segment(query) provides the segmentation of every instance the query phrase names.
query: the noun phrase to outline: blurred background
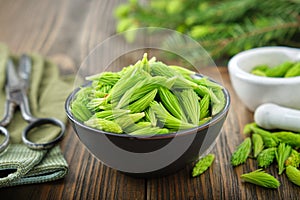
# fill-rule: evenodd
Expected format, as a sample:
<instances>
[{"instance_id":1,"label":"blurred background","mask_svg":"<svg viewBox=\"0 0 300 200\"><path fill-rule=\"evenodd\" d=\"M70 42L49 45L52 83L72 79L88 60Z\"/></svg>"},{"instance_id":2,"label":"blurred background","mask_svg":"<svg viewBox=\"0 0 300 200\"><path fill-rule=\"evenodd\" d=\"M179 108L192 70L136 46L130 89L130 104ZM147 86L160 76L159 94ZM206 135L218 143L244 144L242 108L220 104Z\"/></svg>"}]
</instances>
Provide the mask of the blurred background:
<instances>
[{"instance_id":1,"label":"blurred background","mask_svg":"<svg viewBox=\"0 0 300 200\"><path fill-rule=\"evenodd\" d=\"M122 0L41 0L0 0L0 42L7 44L12 51L16 53L27 51L36 51L63 65L65 69L78 68L80 64L92 49L98 44L117 33L141 27L162 27L178 31L191 37L206 49L218 65L226 66L230 57L243 50L261 46L269 46L280 45L296 47L300 47L300 0L224 0L220 1L214 0ZM132 32L124 35L128 41L133 41L136 36Z\"/></svg>"},{"instance_id":2,"label":"blurred background","mask_svg":"<svg viewBox=\"0 0 300 200\"><path fill-rule=\"evenodd\" d=\"M117 31L119 32L145 26L163 27L178 31L188 35L198 42L203 46L216 61L223 61L224 65L230 57L241 51L262 46L273 46L280 45L296 47L300 47L300 0L266 0L262 1L258 0L200 0L174 0L170 1L166 0L152 0L146 1L128 0L128 2L117 7L115 13L117 20ZM132 35L127 37L131 39Z\"/></svg>"}]
</instances>

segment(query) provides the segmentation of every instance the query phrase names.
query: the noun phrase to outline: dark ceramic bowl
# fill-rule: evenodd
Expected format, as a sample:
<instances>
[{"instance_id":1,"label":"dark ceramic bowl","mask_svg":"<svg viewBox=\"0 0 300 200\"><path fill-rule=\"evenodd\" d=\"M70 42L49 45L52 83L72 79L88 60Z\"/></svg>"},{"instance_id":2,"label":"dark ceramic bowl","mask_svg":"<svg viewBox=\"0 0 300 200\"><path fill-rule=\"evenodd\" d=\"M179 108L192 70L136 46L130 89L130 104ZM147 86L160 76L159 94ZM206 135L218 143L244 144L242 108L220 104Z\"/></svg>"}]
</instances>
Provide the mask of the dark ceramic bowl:
<instances>
[{"instance_id":1,"label":"dark ceramic bowl","mask_svg":"<svg viewBox=\"0 0 300 200\"><path fill-rule=\"evenodd\" d=\"M147 177L162 176L173 173L193 162L197 160L200 156L204 155L210 151L214 145L219 134L228 112L230 104L230 97L228 92L224 87L223 91L226 99L226 105L220 113L213 117L211 121L198 127L173 133L162 135L156 135L149 137L142 137L132 136L125 134L118 134L101 131L87 126L75 119L70 110L70 105L72 101L79 89L78 87L66 100L65 108L67 115L77 135L81 141L89 150L93 155L106 165L113 168L130 175L138 177Z\"/></svg>"}]
</instances>

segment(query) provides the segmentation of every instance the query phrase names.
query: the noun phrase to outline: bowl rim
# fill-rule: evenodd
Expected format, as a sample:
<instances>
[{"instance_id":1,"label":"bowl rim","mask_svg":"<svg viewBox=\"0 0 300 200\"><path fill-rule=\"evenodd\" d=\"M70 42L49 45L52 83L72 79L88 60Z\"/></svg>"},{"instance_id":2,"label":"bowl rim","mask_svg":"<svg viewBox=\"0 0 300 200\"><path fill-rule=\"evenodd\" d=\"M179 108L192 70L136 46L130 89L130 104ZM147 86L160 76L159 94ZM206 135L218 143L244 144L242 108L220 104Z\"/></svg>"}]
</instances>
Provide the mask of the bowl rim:
<instances>
[{"instance_id":1,"label":"bowl rim","mask_svg":"<svg viewBox=\"0 0 300 200\"><path fill-rule=\"evenodd\" d=\"M135 136L127 134L120 134L116 133L108 132L98 129L90 127L79 121L75 118L71 112L70 108L70 104L72 100L80 89L80 88L85 86L88 84L85 84L81 86L76 88L70 93L65 102L65 111L69 120L83 128L103 134L112 136L129 138L136 139L145 140L166 139L172 138L176 136L182 136L187 134L191 134L210 127L211 126L215 124L219 121L224 117L226 117L227 114L229 110L231 102L231 99L229 91L222 85L218 82L214 80L209 77L196 73L195 76L205 77L221 86L222 86L222 91L224 94L226 102L222 110L217 115L213 116L211 120L199 126L193 128L181 130L175 132L164 134L159 134L151 136ZM75 130L76 134L78 133Z\"/></svg>"},{"instance_id":2,"label":"bowl rim","mask_svg":"<svg viewBox=\"0 0 300 200\"><path fill-rule=\"evenodd\" d=\"M300 49L288 47L280 46L266 46L268 47L263 47L255 48L243 51L237 54L230 59L228 63L228 67L229 73L233 76L252 82L259 83L265 85L277 85L294 84L299 83L300 85L300 76L286 78L278 77L268 77L258 76L250 73L240 68L240 65L238 65L239 60L244 57L250 55L254 56L261 53L270 53L274 52L283 54L288 55L288 53L294 53L300 55Z\"/></svg>"}]
</instances>

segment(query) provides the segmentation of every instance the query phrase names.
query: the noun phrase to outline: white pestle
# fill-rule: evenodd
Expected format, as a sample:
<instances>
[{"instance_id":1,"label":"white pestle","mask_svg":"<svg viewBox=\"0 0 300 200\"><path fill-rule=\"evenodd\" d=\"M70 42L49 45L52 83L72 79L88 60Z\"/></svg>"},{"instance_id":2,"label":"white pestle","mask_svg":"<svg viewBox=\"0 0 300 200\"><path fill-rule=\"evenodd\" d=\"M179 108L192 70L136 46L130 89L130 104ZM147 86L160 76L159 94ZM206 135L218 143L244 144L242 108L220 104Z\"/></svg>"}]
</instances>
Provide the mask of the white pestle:
<instances>
[{"instance_id":1,"label":"white pestle","mask_svg":"<svg viewBox=\"0 0 300 200\"><path fill-rule=\"evenodd\" d=\"M266 103L261 105L255 110L254 117L255 122L261 127L267 129L279 129L292 131L296 132L300 132L300 110L293 109L284 107L274 104L270 103Z\"/></svg>"}]
</instances>

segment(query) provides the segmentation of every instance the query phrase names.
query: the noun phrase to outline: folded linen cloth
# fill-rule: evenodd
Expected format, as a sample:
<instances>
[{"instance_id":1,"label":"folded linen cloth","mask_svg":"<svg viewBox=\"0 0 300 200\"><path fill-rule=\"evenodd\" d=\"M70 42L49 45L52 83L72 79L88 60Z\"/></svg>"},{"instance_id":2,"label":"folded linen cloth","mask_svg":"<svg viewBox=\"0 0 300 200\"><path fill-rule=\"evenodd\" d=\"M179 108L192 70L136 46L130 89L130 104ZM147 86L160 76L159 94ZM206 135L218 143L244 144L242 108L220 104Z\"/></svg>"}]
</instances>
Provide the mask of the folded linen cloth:
<instances>
[{"instance_id":1,"label":"folded linen cloth","mask_svg":"<svg viewBox=\"0 0 300 200\"><path fill-rule=\"evenodd\" d=\"M55 180L62 178L68 173L68 165L58 145L48 150L37 150L29 149L26 145L22 143L21 132L28 124L22 117L20 111L17 109L14 114L12 120L8 126L6 126L10 134L10 144L8 148L0 154L0 187L4 187L24 184L39 183ZM32 70L28 95L31 112L35 117L54 117L66 123L67 119L64 110L64 103L67 96L71 91L73 84L68 77L68 82L59 76L59 71L58 67L38 54L30 54L32 65ZM18 57L11 56L8 48L4 45L0 43L0 121L4 113L6 96L5 91L6 75L5 71L6 67L6 62L9 56L13 57L14 61L18 62ZM49 141L56 137L60 130L59 128L52 126L45 127L41 126L36 130L34 134L30 134L30 140L39 143ZM3 134L0 134L0 143L4 140Z\"/></svg>"}]
</instances>

